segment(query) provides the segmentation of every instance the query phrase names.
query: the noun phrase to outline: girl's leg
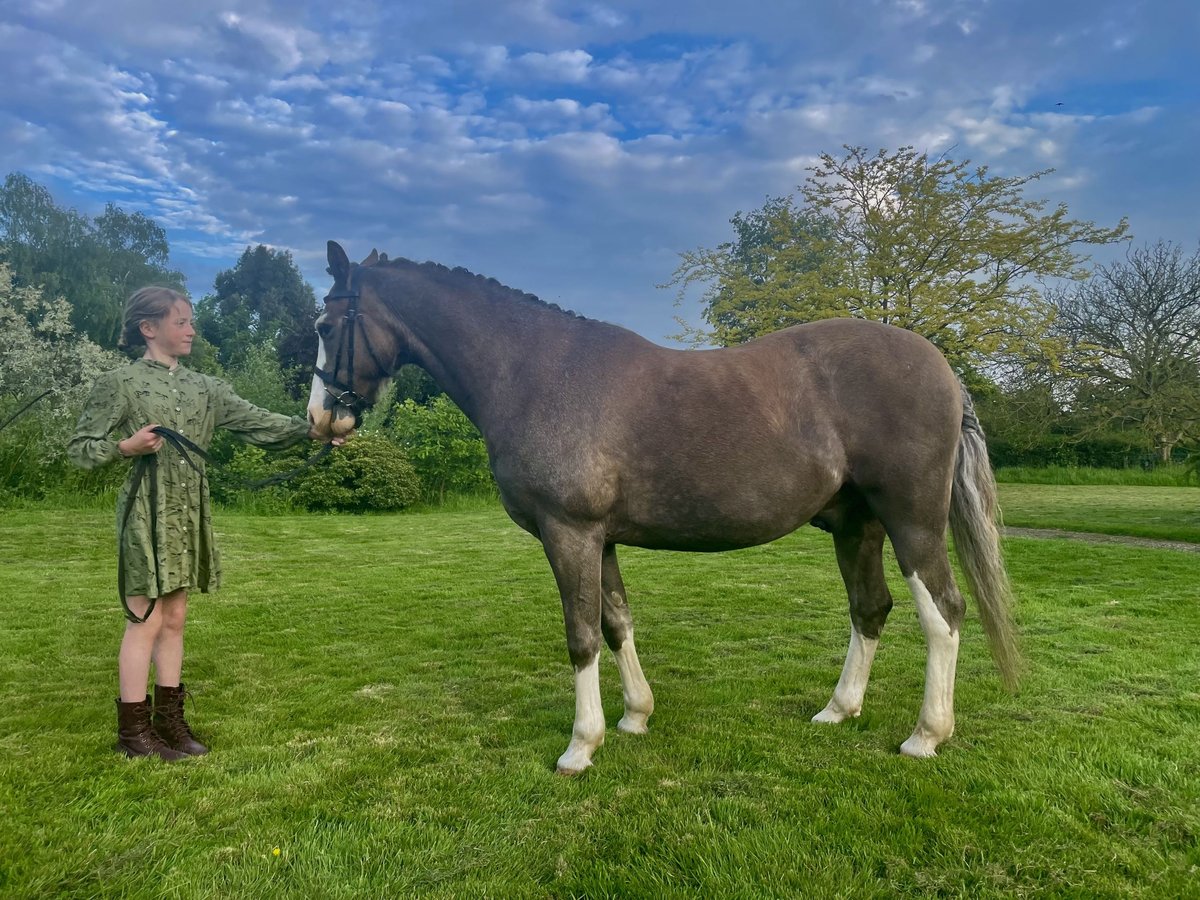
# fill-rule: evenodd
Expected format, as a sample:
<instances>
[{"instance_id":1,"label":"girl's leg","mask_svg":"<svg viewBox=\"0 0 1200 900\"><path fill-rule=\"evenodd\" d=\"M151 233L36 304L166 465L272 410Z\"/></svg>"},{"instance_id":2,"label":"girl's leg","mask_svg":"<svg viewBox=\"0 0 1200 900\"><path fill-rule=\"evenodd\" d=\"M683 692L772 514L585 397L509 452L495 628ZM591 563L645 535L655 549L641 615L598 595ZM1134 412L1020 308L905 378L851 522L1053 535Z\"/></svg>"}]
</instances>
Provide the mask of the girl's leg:
<instances>
[{"instance_id":1,"label":"girl's leg","mask_svg":"<svg viewBox=\"0 0 1200 900\"><path fill-rule=\"evenodd\" d=\"M182 589L162 597L159 605L162 611L162 624L153 655L156 671L153 718L155 731L170 748L194 756L208 754L208 748L196 739L185 718L184 709L185 690L181 680L183 649L183 636L187 607L187 591Z\"/></svg>"},{"instance_id":2,"label":"girl's leg","mask_svg":"<svg viewBox=\"0 0 1200 900\"><path fill-rule=\"evenodd\" d=\"M140 702L147 697L147 682L151 660L160 632L163 619L160 601L145 622L137 623L127 621L119 652L119 684L121 701L128 703ZM149 604L148 598L144 596L127 597L128 608L139 617L144 616Z\"/></svg>"},{"instance_id":3,"label":"girl's leg","mask_svg":"<svg viewBox=\"0 0 1200 900\"><path fill-rule=\"evenodd\" d=\"M120 698L117 703L118 733L115 749L130 757L155 756L166 761L186 759L187 753L169 747L154 732L151 724L152 708L146 689L150 665L161 630L164 617L160 609L161 601L147 617L149 602L145 596L127 597L128 608L138 616L146 616L144 623L127 622L119 655L119 670Z\"/></svg>"},{"instance_id":4,"label":"girl's leg","mask_svg":"<svg viewBox=\"0 0 1200 900\"><path fill-rule=\"evenodd\" d=\"M185 588L160 597L156 611L160 621L160 627L152 654L156 672L156 684L168 687L176 687L180 686L183 655L183 634L186 617L188 596Z\"/></svg>"}]
</instances>

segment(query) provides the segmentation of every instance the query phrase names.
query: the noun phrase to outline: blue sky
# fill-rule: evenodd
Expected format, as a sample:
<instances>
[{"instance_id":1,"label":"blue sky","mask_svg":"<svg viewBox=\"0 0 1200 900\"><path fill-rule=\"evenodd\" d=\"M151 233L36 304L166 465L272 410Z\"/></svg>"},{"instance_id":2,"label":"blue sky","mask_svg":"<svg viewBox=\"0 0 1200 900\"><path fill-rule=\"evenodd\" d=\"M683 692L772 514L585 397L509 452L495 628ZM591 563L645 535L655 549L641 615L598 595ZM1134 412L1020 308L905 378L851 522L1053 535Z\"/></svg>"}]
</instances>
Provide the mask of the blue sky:
<instances>
[{"instance_id":1,"label":"blue sky","mask_svg":"<svg viewBox=\"0 0 1200 900\"><path fill-rule=\"evenodd\" d=\"M674 314L696 321L698 306L673 307L674 292L655 287L671 278L680 252L728 239L730 215L796 189L817 155L850 144L892 149L905 145L990 166L994 174L1019 175L1054 167L1030 193L1107 226L1127 215L1136 244L1167 238L1192 249L1200 238L1200 181L1193 158L1200 143L1200 5L1192 0L1055 2L936 0L578 2L547 0L347 0L334 4L227 2L0 0L0 175L19 170L50 189L58 202L94 216L109 202L153 216L168 230L174 262L198 298L249 244L289 249L320 297L326 288L324 242L336 238L356 260L372 250L466 267L590 316L621 324L659 342L675 331Z\"/></svg>"}]
</instances>

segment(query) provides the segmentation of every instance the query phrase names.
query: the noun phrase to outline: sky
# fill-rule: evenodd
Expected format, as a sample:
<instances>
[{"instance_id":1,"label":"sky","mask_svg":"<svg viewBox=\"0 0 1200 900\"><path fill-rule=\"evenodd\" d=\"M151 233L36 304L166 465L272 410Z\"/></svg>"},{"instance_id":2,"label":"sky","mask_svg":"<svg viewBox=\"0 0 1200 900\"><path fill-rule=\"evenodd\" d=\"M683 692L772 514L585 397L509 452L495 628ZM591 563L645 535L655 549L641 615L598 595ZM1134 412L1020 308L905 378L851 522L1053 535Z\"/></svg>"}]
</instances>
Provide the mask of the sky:
<instances>
[{"instance_id":1,"label":"sky","mask_svg":"<svg viewBox=\"0 0 1200 900\"><path fill-rule=\"evenodd\" d=\"M0 0L0 176L20 171L49 189L58 203L94 217L110 202L159 221L194 298L211 292L214 277L256 243L289 251L319 297L327 291L326 241L338 240L353 260L380 252L467 268L593 318L614 322L662 344L680 330L675 315L699 323L699 301L665 288L685 251L731 239L730 216L796 191L821 153L841 154L844 144L891 150L903 146L988 166L995 175L1025 175L1053 167L1026 194L1108 227L1127 216L1135 245L1169 239L1192 251L1200 237L1200 180L1194 158L1200 139L1200 4L1193 0L843 0L818 3L753 0L603 0L348 0L319 4L241 0L171 4L153 0Z\"/></svg>"}]
</instances>

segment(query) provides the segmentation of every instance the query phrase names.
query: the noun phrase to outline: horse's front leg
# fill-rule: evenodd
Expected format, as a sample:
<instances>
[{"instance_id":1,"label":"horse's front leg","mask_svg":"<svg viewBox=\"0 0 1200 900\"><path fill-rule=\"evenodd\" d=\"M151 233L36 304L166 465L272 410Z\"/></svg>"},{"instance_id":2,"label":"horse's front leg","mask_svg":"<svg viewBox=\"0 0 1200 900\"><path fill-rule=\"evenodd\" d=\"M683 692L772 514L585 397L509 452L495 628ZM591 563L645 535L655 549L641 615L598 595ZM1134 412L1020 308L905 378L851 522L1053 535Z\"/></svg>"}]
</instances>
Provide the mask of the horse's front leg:
<instances>
[{"instance_id":1,"label":"horse's front leg","mask_svg":"<svg viewBox=\"0 0 1200 900\"><path fill-rule=\"evenodd\" d=\"M575 775L590 766L593 753L604 741L605 723L600 694L598 665L601 642L602 595L601 582L601 563L604 546L603 531L597 526L584 526L554 522L542 522L539 530L545 551L555 575L562 601L568 648L575 675L576 709L571 741L557 763L558 774Z\"/></svg>"}]
</instances>

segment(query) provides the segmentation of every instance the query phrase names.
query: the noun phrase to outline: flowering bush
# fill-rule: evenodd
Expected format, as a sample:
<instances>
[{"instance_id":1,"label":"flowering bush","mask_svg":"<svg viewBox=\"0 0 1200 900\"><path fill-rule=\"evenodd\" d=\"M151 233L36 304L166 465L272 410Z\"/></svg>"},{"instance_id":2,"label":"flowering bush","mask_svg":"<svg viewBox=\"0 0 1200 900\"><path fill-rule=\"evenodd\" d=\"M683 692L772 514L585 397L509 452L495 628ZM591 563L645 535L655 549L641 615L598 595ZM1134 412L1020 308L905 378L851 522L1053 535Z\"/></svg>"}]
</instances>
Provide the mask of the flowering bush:
<instances>
[{"instance_id":1,"label":"flowering bush","mask_svg":"<svg viewBox=\"0 0 1200 900\"><path fill-rule=\"evenodd\" d=\"M14 286L12 272L6 264L0 263L0 423L4 421L45 390L51 392L0 433L0 494L39 498L55 486L69 488L78 478L66 461L65 448L94 380L102 372L122 364L123 358L77 333L70 324L70 306L63 298L46 298L38 288ZM96 475L85 480L96 481Z\"/></svg>"}]
</instances>

